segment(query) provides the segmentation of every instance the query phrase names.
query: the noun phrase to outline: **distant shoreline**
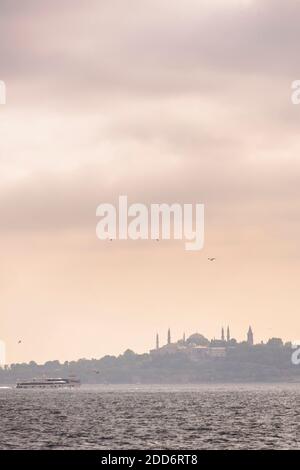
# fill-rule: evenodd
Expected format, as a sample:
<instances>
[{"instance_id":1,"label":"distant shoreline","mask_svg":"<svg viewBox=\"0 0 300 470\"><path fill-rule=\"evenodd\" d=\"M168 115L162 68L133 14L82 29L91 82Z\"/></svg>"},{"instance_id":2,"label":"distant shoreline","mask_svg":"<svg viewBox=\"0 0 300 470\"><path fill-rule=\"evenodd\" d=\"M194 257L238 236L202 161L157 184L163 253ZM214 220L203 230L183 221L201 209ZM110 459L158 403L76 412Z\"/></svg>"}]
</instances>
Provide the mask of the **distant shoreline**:
<instances>
[{"instance_id":1,"label":"distant shoreline","mask_svg":"<svg viewBox=\"0 0 300 470\"><path fill-rule=\"evenodd\" d=\"M81 388L101 387L102 388L120 388L124 387L133 388L138 388L138 387L146 389L153 387L162 388L166 387L183 388L189 387L193 388L202 387L209 387L244 386L272 386L281 385L279 386L288 385L300 385L300 380L298 381L290 381L258 382L260 381L252 382L213 382L183 383L112 383L108 384L100 383L82 383ZM16 384L0 384L0 390L15 389ZM66 392L66 388L61 390L54 390L61 392L62 390ZM70 391L74 391L74 389L67 389Z\"/></svg>"}]
</instances>

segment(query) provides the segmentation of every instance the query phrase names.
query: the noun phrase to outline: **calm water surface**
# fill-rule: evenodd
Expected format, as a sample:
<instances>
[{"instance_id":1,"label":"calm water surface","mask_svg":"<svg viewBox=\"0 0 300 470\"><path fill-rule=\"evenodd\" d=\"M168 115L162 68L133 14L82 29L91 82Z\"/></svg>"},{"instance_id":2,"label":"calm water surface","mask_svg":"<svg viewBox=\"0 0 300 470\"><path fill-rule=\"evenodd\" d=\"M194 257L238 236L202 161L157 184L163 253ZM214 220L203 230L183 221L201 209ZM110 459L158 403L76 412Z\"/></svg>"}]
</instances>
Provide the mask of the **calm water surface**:
<instances>
[{"instance_id":1,"label":"calm water surface","mask_svg":"<svg viewBox=\"0 0 300 470\"><path fill-rule=\"evenodd\" d=\"M84 386L77 390L21 390L0 388L0 449L7 449L205 449L300 449L300 384L284 385L228 385L162 386Z\"/></svg>"}]
</instances>

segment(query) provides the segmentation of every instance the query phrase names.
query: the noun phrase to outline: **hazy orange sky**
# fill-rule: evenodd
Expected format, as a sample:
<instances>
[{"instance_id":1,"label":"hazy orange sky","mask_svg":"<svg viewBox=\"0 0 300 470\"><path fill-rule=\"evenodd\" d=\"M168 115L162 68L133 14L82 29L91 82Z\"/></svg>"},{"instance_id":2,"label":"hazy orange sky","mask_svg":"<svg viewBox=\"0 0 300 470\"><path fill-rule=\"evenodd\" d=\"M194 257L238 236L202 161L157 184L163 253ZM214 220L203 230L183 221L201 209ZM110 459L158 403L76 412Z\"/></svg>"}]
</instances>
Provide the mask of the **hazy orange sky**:
<instances>
[{"instance_id":1,"label":"hazy orange sky","mask_svg":"<svg viewBox=\"0 0 300 470\"><path fill-rule=\"evenodd\" d=\"M0 0L0 77L7 85L7 105L0 107L0 335L7 345L7 362L65 360L122 353L128 347L139 353L153 348L157 330L163 344L169 326L174 339L198 331L209 338L218 337L222 326L230 325L233 337L244 340L249 324L253 327L256 342L278 335L285 340L300 338L299 257L300 160L299 155L300 106L291 105L291 82L299 78L300 2L290 0L189 0L178 2L167 0L52 0L46 3L35 0ZM116 202L119 194L127 194L130 202L205 203L205 249L199 252L185 252L182 242L125 241L109 243L96 239L96 207L102 202ZM207 256L216 256L216 262L208 263Z\"/></svg>"}]
</instances>

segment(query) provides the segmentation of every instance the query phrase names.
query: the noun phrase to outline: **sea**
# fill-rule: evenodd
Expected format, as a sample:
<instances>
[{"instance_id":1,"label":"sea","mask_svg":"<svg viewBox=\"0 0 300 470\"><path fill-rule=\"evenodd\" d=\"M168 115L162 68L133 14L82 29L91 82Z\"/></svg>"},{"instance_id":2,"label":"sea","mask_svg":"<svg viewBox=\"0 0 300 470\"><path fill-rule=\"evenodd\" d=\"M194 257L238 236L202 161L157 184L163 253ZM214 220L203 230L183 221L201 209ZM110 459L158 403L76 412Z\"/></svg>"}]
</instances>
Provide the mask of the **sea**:
<instances>
[{"instance_id":1,"label":"sea","mask_svg":"<svg viewBox=\"0 0 300 470\"><path fill-rule=\"evenodd\" d=\"M219 385L84 385L78 389L44 390L18 390L12 387L0 387L0 449L87 449L110 450L131 449L160 450L243 449L300 449L300 384L245 384Z\"/></svg>"}]
</instances>

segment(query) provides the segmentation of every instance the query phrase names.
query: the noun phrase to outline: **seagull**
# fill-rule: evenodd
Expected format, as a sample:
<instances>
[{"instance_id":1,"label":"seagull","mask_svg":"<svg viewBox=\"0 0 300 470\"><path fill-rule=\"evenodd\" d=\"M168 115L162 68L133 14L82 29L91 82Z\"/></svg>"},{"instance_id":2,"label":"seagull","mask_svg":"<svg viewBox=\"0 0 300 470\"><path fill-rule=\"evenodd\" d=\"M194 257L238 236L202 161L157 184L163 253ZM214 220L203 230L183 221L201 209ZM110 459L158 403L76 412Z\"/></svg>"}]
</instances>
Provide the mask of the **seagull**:
<instances>
[{"instance_id":1,"label":"seagull","mask_svg":"<svg viewBox=\"0 0 300 470\"><path fill-rule=\"evenodd\" d=\"M208 258L209 261L215 261L217 259L213 257L212 258Z\"/></svg>"}]
</instances>

